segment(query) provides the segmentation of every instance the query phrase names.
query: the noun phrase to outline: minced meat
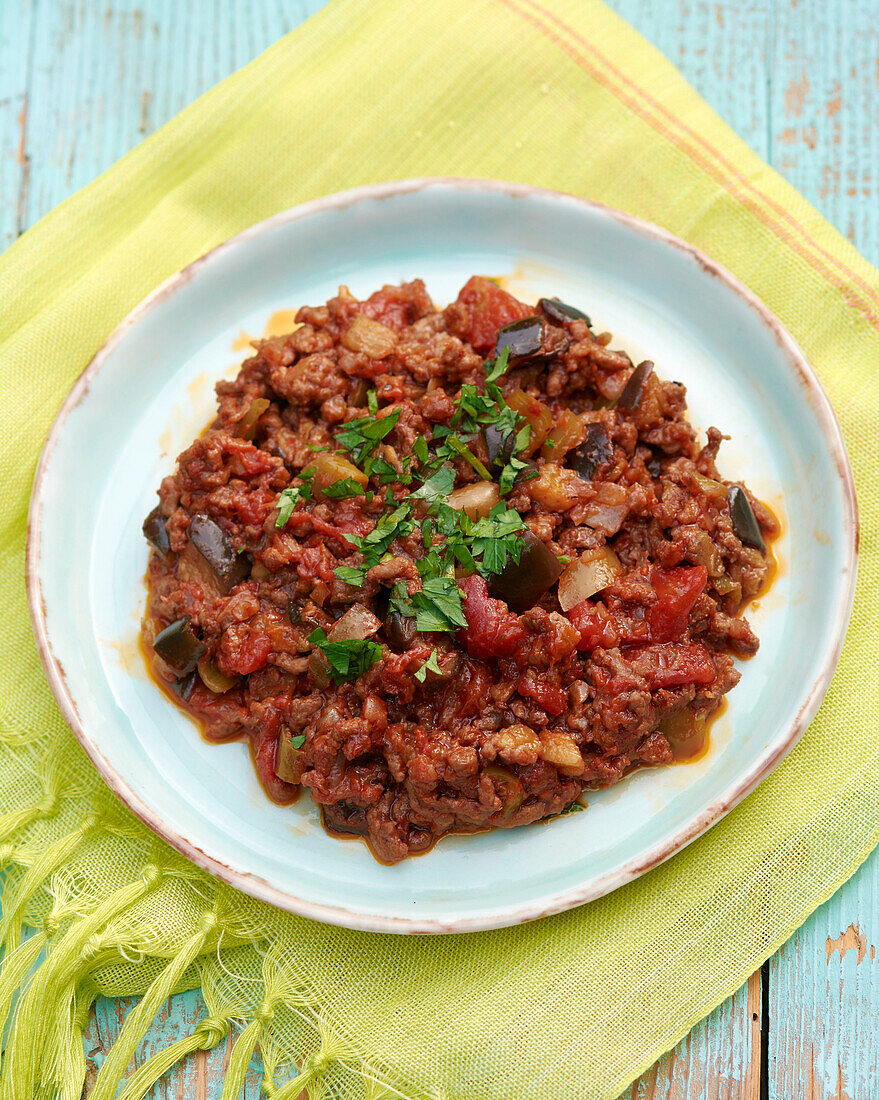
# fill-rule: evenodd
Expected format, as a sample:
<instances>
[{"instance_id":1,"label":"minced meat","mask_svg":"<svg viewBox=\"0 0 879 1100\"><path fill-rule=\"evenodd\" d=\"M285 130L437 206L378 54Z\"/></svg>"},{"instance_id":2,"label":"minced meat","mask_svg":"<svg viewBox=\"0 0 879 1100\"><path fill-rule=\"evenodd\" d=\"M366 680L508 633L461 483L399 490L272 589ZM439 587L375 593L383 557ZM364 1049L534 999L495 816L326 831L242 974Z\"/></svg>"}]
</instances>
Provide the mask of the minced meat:
<instances>
[{"instance_id":1,"label":"minced meat","mask_svg":"<svg viewBox=\"0 0 879 1100\"><path fill-rule=\"evenodd\" d=\"M437 310L419 279L357 301L345 288L325 305L300 309L294 333L258 342L234 381L218 383L218 416L206 433L183 452L144 528L152 546L145 634L157 674L199 719L209 740L248 737L259 776L270 798L288 804L304 786L321 807L328 830L365 836L379 859L390 863L426 849L443 834L521 825L568 810L585 790L615 784L633 767L664 764L699 751L707 720L739 678L733 659L755 653L758 641L739 610L767 584L773 562L765 544L779 532L773 515L739 484L723 480L714 464L722 434L712 427L703 447L686 417L685 389L614 349L581 312L550 299L524 304L489 280L474 276L447 309Z\"/></svg>"}]
</instances>

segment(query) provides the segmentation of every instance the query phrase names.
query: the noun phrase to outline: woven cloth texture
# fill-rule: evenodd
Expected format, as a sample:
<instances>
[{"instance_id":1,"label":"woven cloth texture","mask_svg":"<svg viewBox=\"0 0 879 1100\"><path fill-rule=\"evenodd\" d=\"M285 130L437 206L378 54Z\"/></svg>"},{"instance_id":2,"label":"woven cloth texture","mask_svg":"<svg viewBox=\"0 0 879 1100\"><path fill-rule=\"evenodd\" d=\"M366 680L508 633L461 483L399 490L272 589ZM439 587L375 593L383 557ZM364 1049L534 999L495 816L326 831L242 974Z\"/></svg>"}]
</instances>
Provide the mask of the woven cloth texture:
<instances>
[{"instance_id":1,"label":"woven cloth texture","mask_svg":"<svg viewBox=\"0 0 879 1100\"><path fill-rule=\"evenodd\" d=\"M742 982L861 862L879 837L877 566L879 371L879 276L842 237L726 127L661 55L597 0L334 0L327 8L194 104L22 237L0 260L0 605L5 610L0 642L0 855L6 874L2 896L0 1018L9 1030L0 1076L0 1100L57 1096L78 1100L85 1074L81 1030L95 995L145 993L101 1068L92 1100L113 1098L152 1015L173 990L201 986L210 1014L194 1032L149 1058L118 1094L132 1100L179 1059L237 1029L222 1100L236 1098L252 1051L260 1045L267 1095L452 1100L611 1099ZM601 901L526 926L471 935L419 938L350 932L282 914L218 884L153 837L106 789L57 714L30 635L23 580L27 500L40 447L66 391L116 324L161 280L244 227L294 204L360 184L430 175L494 177L560 189L604 202L658 223L702 248L755 291L800 340L838 412L855 469L863 527L858 595L842 661L820 713L793 753L741 806L671 861Z\"/></svg>"}]
</instances>

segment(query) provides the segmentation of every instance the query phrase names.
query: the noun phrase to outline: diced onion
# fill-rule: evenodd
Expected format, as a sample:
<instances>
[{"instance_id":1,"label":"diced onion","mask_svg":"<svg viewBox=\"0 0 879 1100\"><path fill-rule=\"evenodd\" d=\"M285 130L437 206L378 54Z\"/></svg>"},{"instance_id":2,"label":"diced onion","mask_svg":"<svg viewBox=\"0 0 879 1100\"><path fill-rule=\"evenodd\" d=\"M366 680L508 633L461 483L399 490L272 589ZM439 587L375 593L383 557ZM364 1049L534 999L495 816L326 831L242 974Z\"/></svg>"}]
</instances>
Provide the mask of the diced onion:
<instances>
[{"instance_id":1,"label":"diced onion","mask_svg":"<svg viewBox=\"0 0 879 1100\"><path fill-rule=\"evenodd\" d=\"M367 476L340 453L335 451L318 453L314 462L315 470L312 480L312 485L315 491L320 492L327 487L348 478L365 487L368 482Z\"/></svg>"},{"instance_id":2,"label":"diced onion","mask_svg":"<svg viewBox=\"0 0 879 1100\"><path fill-rule=\"evenodd\" d=\"M250 402L248 407L236 423L235 434L239 437L248 440L253 440L255 434L257 422L262 415L270 406L270 401L265 398L255 398Z\"/></svg>"},{"instance_id":3,"label":"diced onion","mask_svg":"<svg viewBox=\"0 0 879 1100\"><path fill-rule=\"evenodd\" d=\"M722 557L718 548L713 541L707 531L701 528L683 528L690 532L690 539L693 555L696 559L698 564L704 565L710 577L719 578L724 574L724 565Z\"/></svg>"},{"instance_id":4,"label":"diced onion","mask_svg":"<svg viewBox=\"0 0 879 1100\"><path fill-rule=\"evenodd\" d=\"M238 677L230 677L223 674L219 670L207 656L203 656L198 662L198 670L200 678L206 687L214 694L222 694L228 691L238 683Z\"/></svg>"},{"instance_id":5,"label":"diced onion","mask_svg":"<svg viewBox=\"0 0 879 1100\"><path fill-rule=\"evenodd\" d=\"M392 354L397 344L397 334L390 328L362 314L356 314L341 340L342 344L349 350L356 353L362 353L373 359L382 359Z\"/></svg>"},{"instance_id":6,"label":"diced onion","mask_svg":"<svg viewBox=\"0 0 879 1100\"><path fill-rule=\"evenodd\" d=\"M499 488L494 482L481 481L452 491L445 502L455 510L463 510L472 521L485 517L499 500Z\"/></svg>"},{"instance_id":7,"label":"diced onion","mask_svg":"<svg viewBox=\"0 0 879 1100\"><path fill-rule=\"evenodd\" d=\"M544 506L550 512L562 512L570 509L583 497L584 491L588 492L586 484L576 473L555 463L546 463L540 470L538 477L526 483L531 498Z\"/></svg>"},{"instance_id":8,"label":"diced onion","mask_svg":"<svg viewBox=\"0 0 879 1100\"><path fill-rule=\"evenodd\" d=\"M574 775L582 773L584 766L583 759L578 747L568 735L558 730L543 730L540 735L540 756L547 762L552 764L563 774Z\"/></svg>"},{"instance_id":9,"label":"diced onion","mask_svg":"<svg viewBox=\"0 0 879 1100\"><path fill-rule=\"evenodd\" d=\"M483 770L483 775L491 780L496 793L501 800L502 806L499 812L502 818L510 817L521 805L524 800L524 789L518 777L508 768L495 764L489 764Z\"/></svg>"},{"instance_id":10,"label":"diced onion","mask_svg":"<svg viewBox=\"0 0 879 1100\"><path fill-rule=\"evenodd\" d=\"M624 487L612 482L601 483L595 499L583 505L583 520L587 525L609 537L618 531L628 514L629 508L626 498L626 491Z\"/></svg>"},{"instance_id":11,"label":"diced onion","mask_svg":"<svg viewBox=\"0 0 879 1100\"><path fill-rule=\"evenodd\" d=\"M561 415L556 425L549 434L543 446L543 457L551 461L560 462L565 453L582 440L584 432L585 416L566 410Z\"/></svg>"},{"instance_id":12,"label":"diced onion","mask_svg":"<svg viewBox=\"0 0 879 1100\"><path fill-rule=\"evenodd\" d=\"M331 629L328 635L330 641L364 640L377 632L381 627L381 621L370 611L361 605L356 604L351 606Z\"/></svg>"},{"instance_id":13,"label":"diced onion","mask_svg":"<svg viewBox=\"0 0 879 1100\"><path fill-rule=\"evenodd\" d=\"M701 491L707 496L716 500L726 500L728 495L728 490L727 486L716 480L704 476L694 470L693 477Z\"/></svg>"},{"instance_id":14,"label":"diced onion","mask_svg":"<svg viewBox=\"0 0 879 1100\"><path fill-rule=\"evenodd\" d=\"M596 550L584 552L578 560L572 561L560 578L558 588L558 597L561 608L566 612L579 603L608 587L623 572L622 567L615 553L608 546Z\"/></svg>"},{"instance_id":15,"label":"diced onion","mask_svg":"<svg viewBox=\"0 0 879 1100\"><path fill-rule=\"evenodd\" d=\"M540 448L553 426L553 417L549 408L536 398L530 396L521 389L517 389L505 395L506 403L523 417L532 428L528 445L524 453L530 455Z\"/></svg>"},{"instance_id":16,"label":"diced onion","mask_svg":"<svg viewBox=\"0 0 879 1100\"><path fill-rule=\"evenodd\" d=\"M278 778L288 783L296 784L300 782L303 768L304 753L302 748L293 748L288 730L282 729L276 753L275 766L275 772Z\"/></svg>"}]
</instances>

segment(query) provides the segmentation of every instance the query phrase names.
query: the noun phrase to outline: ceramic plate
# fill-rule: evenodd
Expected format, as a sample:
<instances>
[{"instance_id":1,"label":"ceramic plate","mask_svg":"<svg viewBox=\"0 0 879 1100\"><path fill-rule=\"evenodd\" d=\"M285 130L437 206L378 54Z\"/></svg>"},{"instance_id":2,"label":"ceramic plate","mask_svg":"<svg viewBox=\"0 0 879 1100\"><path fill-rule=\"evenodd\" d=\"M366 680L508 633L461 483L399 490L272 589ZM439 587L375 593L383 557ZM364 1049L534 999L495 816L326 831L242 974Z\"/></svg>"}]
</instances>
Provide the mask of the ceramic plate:
<instances>
[{"instance_id":1,"label":"ceramic plate","mask_svg":"<svg viewBox=\"0 0 879 1100\"><path fill-rule=\"evenodd\" d=\"M701 254L656 227L592 203L520 185L441 179L387 184L336 195L280 214L232 239L163 284L120 325L73 388L48 438L37 473L30 518L28 585L35 631L50 683L66 719L110 787L154 830L196 863L252 895L305 916L358 928L404 932L473 930L524 921L596 898L651 868L700 834L755 787L792 746L819 706L834 669L850 611L855 572L856 511L850 469L835 417L812 371L789 333L744 286ZM588 795L588 811L546 823L444 840L429 854L389 868L376 863L363 843L329 839L308 796L284 809L265 799L243 744L209 745L149 678L138 645L147 553L140 526L176 456L214 416L214 382L235 375L249 336L261 336L276 312L327 300L342 282L360 297L386 283L422 276L437 304L449 301L472 272L501 276L525 301L552 294L581 306L637 360L650 356L661 375L687 384L691 421L702 431L715 423L733 438L721 448L720 467L729 478L742 478L784 521L777 580L749 615L762 644L712 729L710 751L695 763L636 773L612 789Z\"/></svg>"}]
</instances>

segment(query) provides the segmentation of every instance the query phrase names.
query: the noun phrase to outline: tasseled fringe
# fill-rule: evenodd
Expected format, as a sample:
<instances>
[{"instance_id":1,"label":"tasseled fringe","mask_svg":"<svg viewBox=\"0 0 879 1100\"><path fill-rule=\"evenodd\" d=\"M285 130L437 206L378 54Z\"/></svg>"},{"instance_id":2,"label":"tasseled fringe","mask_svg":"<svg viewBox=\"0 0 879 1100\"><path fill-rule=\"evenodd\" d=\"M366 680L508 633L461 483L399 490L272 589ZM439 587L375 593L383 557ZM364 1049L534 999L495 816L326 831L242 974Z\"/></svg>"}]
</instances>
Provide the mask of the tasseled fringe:
<instances>
[{"instance_id":1,"label":"tasseled fringe","mask_svg":"<svg viewBox=\"0 0 879 1100\"><path fill-rule=\"evenodd\" d=\"M52 944L47 959L36 971L16 1010L15 1021L2 1061L0 1100L23 1100L32 1094L42 1063L52 1064L58 1050L46 1044L55 1038L52 1026L56 1021L57 1006L65 1001L64 990L74 988L85 962L94 964L97 945L92 940L114 917L139 900L161 881L162 873L158 867L151 865L144 870L140 879L120 889L100 903L91 914L75 921L56 944Z\"/></svg>"},{"instance_id":2,"label":"tasseled fringe","mask_svg":"<svg viewBox=\"0 0 879 1100\"><path fill-rule=\"evenodd\" d=\"M99 826L98 815L87 815L79 827L47 847L27 870L10 898L4 897L4 910L0 926L0 944L8 951L14 951L20 943L22 924L22 916L26 906L36 893L58 868L64 866L86 837Z\"/></svg>"},{"instance_id":3,"label":"tasseled fringe","mask_svg":"<svg viewBox=\"0 0 879 1100\"><path fill-rule=\"evenodd\" d=\"M234 1044L226 1072L220 1100L236 1100L244 1084L245 1076L257 1042L264 1026L267 1017L261 1012L259 1016L246 1026Z\"/></svg>"},{"instance_id":4,"label":"tasseled fringe","mask_svg":"<svg viewBox=\"0 0 879 1100\"><path fill-rule=\"evenodd\" d=\"M55 809L54 796L52 799L0 815L0 843L38 819L46 816Z\"/></svg>"},{"instance_id":5,"label":"tasseled fringe","mask_svg":"<svg viewBox=\"0 0 879 1100\"><path fill-rule=\"evenodd\" d=\"M0 929L7 946L0 969L0 1030L8 1028L8 1042L0 1064L0 1100L79 1100L87 1071L82 1036L97 989L90 975L118 962L128 940L124 915L175 873L153 862L145 866L137 880L117 890L84 913L82 901L51 890L52 904L38 931L20 943L22 919L28 905L95 827L98 818L85 819L78 830L51 845L15 884ZM300 1060L297 1076L279 1087L274 1084L275 1055L265 1052L264 1094L272 1100L296 1100L304 1090L311 1100L323 1098L340 1071L362 1078L365 1100L402 1096L385 1088L322 1021L313 998L301 987L282 954L270 948L261 958L262 1002L231 1000L210 981L202 981L208 1014L189 1034L154 1054L123 1081L123 1077L156 1014L195 967L208 967L213 960L199 961L199 957L215 951L229 902L221 888L207 904L197 928L152 980L138 1004L130 1011L99 1072L89 1100L142 1100L161 1077L192 1052L214 1048L228 1033L233 1018L246 1024L233 1045L224 1078L221 1100L236 1100L257 1046L277 1023L274 1013L279 1006L294 1008L304 1025L316 1032L317 1048ZM286 1066L292 1051L282 1055Z\"/></svg>"},{"instance_id":6,"label":"tasseled fringe","mask_svg":"<svg viewBox=\"0 0 879 1100\"><path fill-rule=\"evenodd\" d=\"M33 935L12 952L5 955L0 969L0 1034L4 1033L14 1000L47 942L47 935L44 930Z\"/></svg>"},{"instance_id":7,"label":"tasseled fringe","mask_svg":"<svg viewBox=\"0 0 879 1100\"><path fill-rule=\"evenodd\" d=\"M89 1100L113 1100L126 1068L160 1006L171 994L186 971L203 950L208 938L215 930L218 922L217 912L212 910L204 914L199 930L184 944L175 956L153 981L135 1008L128 1014L123 1027L101 1068Z\"/></svg>"},{"instance_id":8,"label":"tasseled fringe","mask_svg":"<svg viewBox=\"0 0 879 1100\"><path fill-rule=\"evenodd\" d=\"M192 1034L171 1044L155 1054L138 1068L126 1083L117 1100L141 1100L161 1077L181 1060L194 1051L211 1049L225 1037L229 1029L229 1020L218 1017L209 1017L199 1022Z\"/></svg>"}]
</instances>

